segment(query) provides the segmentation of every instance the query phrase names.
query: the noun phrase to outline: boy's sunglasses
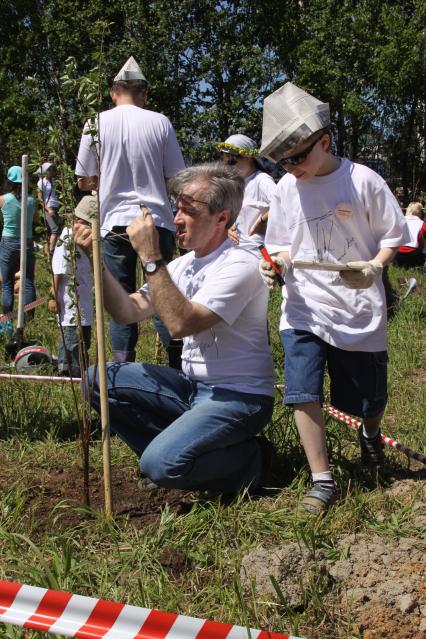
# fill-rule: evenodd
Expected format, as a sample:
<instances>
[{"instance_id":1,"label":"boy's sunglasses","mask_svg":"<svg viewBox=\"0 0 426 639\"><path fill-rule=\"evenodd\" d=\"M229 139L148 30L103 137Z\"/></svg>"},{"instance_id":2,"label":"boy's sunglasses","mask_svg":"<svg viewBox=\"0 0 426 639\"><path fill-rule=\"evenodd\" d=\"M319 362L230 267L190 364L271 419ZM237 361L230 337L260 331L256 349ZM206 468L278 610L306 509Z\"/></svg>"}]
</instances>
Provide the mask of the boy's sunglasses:
<instances>
[{"instance_id":1,"label":"boy's sunglasses","mask_svg":"<svg viewBox=\"0 0 426 639\"><path fill-rule=\"evenodd\" d=\"M314 141L305 149L301 152L287 158L283 158L280 163L284 166L287 165L296 166L302 163L309 155L322 137L322 136Z\"/></svg>"}]
</instances>

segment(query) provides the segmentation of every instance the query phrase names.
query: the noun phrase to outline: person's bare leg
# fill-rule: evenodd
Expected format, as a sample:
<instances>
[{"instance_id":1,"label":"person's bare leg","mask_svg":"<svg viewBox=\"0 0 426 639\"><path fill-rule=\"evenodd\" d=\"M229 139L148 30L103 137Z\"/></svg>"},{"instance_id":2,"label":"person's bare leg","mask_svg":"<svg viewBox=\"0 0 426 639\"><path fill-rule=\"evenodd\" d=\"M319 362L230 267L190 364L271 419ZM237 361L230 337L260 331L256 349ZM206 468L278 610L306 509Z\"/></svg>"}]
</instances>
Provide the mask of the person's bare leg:
<instances>
[{"instance_id":1,"label":"person's bare leg","mask_svg":"<svg viewBox=\"0 0 426 639\"><path fill-rule=\"evenodd\" d=\"M52 255L54 251L58 238L58 236L53 234L51 234L49 240L49 247L50 255Z\"/></svg>"},{"instance_id":2,"label":"person's bare leg","mask_svg":"<svg viewBox=\"0 0 426 639\"><path fill-rule=\"evenodd\" d=\"M317 473L329 471L329 464L326 444L325 425L321 406L319 402L308 402L301 404L297 404L294 409L295 419L301 441L312 473Z\"/></svg>"}]
</instances>

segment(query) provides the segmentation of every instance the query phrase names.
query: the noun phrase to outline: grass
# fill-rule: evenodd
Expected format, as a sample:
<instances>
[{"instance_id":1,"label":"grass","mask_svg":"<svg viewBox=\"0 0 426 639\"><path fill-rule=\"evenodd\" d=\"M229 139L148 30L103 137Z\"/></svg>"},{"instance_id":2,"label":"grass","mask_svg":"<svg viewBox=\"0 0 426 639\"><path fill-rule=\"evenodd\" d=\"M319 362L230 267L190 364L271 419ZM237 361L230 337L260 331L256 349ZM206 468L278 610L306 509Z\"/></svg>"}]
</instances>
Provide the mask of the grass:
<instances>
[{"instance_id":1,"label":"grass","mask_svg":"<svg viewBox=\"0 0 426 639\"><path fill-rule=\"evenodd\" d=\"M79 466L81 453L70 386L0 381L0 468L10 469L9 480L0 493L0 578L200 617L308 637L352 639L363 636L352 621L350 606L344 611L335 609L318 574L304 588L305 605L298 610L290 607L277 582L272 596L259 598L253 586L243 583L240 573L242 557L256 546L270 548L295 541L315 555L320 550L330 558L339 558L338 540L352 532L358 535L379 535L385 539L400 537L426 538L425 529L412 523L419 495L419 481L401 496L379 487L371 489L359 471L356 432L328 417L328 439L332 461L344 499L321 519L301 517L294 509L309 480L306 462L298 441L291 412L283 408L278 392L276 407L268 432L280 454L280 489L256 499L243 494L230 503L195 495L190 511L176 516L165 504L159 521L139 529L124 515L110 520L100 512L70 528L62 529L59 524L71 506L59 502L49 515L50 526L42 534L37 527L37 497L39 473ZM389 399L382 432L426 454L425 397L424 391L426 339L424 327L425 308L423 296L413 293L402 305L389 325ZM58 329L43 305L26 328L26 338L39 338L52 352L57 352ZM279 292L275 290L270 305L271 338L278 381L282 376L282 352L278 334ZM149 323L141 329L137 358L146 361L155 360L155 332ZM177 577L161 564L161 552L170 548L188 558L186 566ZM112 463L136 467L136 458L119 440L112 438ZM91 468L102 469L101 446L96 434L90 449ZM2 637L39 637L43 634L8 626L1 628ZM42 258L38 268L39 296L49 287ZM393 463L407 470L410 464L401 453L389 451ZM392 266L390 274L395 285L407 273ZM426 290L426 275L415 273L420 285Z\"/></svg>"}]
</instances>

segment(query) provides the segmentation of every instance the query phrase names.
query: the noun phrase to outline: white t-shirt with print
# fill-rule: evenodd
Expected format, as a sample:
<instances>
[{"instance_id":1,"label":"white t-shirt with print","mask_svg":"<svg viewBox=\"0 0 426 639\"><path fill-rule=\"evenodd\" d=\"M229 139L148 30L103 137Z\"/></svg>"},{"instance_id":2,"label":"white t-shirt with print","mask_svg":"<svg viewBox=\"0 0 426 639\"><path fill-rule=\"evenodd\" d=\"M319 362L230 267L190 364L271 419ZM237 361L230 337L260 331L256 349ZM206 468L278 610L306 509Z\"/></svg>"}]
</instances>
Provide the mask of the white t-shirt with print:
<instances>
[{"instance_id":1,"label":"white t-shirt with print","mask_svg":"<svg viewBox=\"0 0 426 639\"><path fill-rule=\"evenodd\" d=\"M193 251L169 263L167 268L174 283L185 297L204 306L223 319L209 329L183 339L182 370L192 379L214 386L240 392L273 396L274 371L267 330L267 315L268 291L260 277L258 270L258 261L252 253L234 245L229 239L206 257L197 258Z\"/></svg>"},{"instance_id":2,"label":"white t-shirt with print","mask_svg":"<svg viewBox=\"0 0 426 639\"><path fill-rule=\"evenodd\" d=\"M59 208L59 203L53 183L48 178L44 177L38 180L37 184L37 188L42 194L42 198L44 203L47 208Z\"/></svg>"},{"instance_id":3,"label":"white t-shirt with print","mask_svg":"<svg viewBox=\"0 0 426 639\"><path fill-rule=\"evenodd\" d=\"M165 180L173 176L185 166L183 158L172 125L166 116L132 105L121 105L100 114L100 131L101 149L100 206L101 232L103 236L114 226L127 226L140 212L139 206L142 202L151 209L155 225L174 231L173 216L167 193ZM75 171L77 176L91 176L98 175L98 161L92 135L83 133L80 145Z\"/></svg>"},{"instance_id":4,"label":"white t-shirt with print","mask_svg":"<svg viewBox=\"0 0 426 639\"><path fill-rule=\"evenodd\" d=\"M76 313L76 309L73 303L74 295L68 289L69 277L72 272L71 262L69 260L69 250L67 246L68 238L72 238L72 229L67 227L63 229L60 238L60 242L55 248L52 260L52 270L54 275L62 275L59 282L58 299L60 306L60 323L64 326L77 326ZM92 294L92 273L89 260L85 253L80 249L78 249L79 256L76 261L76 271L77 293L81 314L81 322L83 326L91 326L93 319Z\"/></svg>"},{"instance_id":5,"label":"white t-shirt with print","mask_svg":"<svg viewBox=\"0 0 426 639\"><path fill-rule=\"evenodd\" d=\"M261 255L258 249L259 245L263 244L265 236L262 234L257 234L249 235L250 228L264 211L268 210L273 196L276 191L276 186L274 181L270 175L258 170L245 178L245 188L242 206L236 221L236 229L240 239L239 245L253 251L256 256L260 259Z\"/></svg>"},{"instance_id":6,"label":"white t-shirt with print","mask_svg":"<svg viewBox=\"0 0 426 639\"><path fill-rule=\"evenodd\" d=\"M397 247L405 243L406 235L404 218L397 202L383 179L368 167L342 159L339 168L331 174L298 181L292 174L286 174L277 185L277 193L272 199L266 236L266 245L269 252L289 251L291 260L302 260L346 263L351 261L370 260L384 247ZM379 277L369 289L349 289L343 285L339 273L301 269L290 269L285 278L280 330L291 328L309 331L328 343L344 350L376 352L386 350L386 308L383 284Z\"/></svg>"}]
</instances>

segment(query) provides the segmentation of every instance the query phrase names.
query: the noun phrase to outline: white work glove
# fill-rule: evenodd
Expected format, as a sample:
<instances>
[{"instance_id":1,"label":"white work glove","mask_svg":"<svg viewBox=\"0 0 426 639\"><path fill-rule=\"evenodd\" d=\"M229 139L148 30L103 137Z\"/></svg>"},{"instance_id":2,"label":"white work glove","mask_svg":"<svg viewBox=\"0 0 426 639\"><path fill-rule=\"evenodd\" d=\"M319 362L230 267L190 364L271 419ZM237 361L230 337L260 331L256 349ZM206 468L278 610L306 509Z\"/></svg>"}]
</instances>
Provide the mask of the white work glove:
<instances>
[{"instance_id":1,"label":"white work glove","mask_svg":"<svg viewBox=\"0 0 426 639\"><path fill-rule=\"evenodd\" d=\"M370 287L376 279L377 277L381 276L383 269L382 263L376 260L372 260L368 261L356 261L347 263L347 266L354 269L353 271L341 271L340 275L345 286L352 289L365 289Z\"/></svg>"},{"instance_id":2,"label":"white work glove","mask_svg":"<svg viewBox=\"0 0 426 639\"><path fill-rule=\"evenodd\" d=\"M259 271L262 278L266 285L271 289L273 288L277 281L276 278L277 275L268 261L262 258L259 263ZM281 277L284 278L287 271L287 267L285 261L280 257L272 257L272 259L279 269Z\"/></svg>"}]
</instances>

